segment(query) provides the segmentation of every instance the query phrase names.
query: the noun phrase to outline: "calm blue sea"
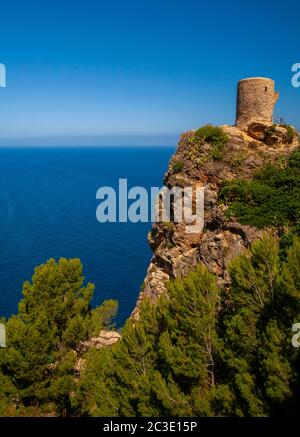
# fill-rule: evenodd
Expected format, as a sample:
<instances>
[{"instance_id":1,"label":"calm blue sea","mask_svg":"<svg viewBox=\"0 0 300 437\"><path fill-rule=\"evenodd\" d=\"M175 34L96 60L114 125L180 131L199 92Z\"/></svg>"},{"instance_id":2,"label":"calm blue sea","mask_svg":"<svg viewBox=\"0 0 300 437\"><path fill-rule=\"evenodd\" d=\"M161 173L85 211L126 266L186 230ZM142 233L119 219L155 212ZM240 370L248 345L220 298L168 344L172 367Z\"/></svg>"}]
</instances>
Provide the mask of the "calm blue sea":
<instances>
[{"instance_id":1,"label":"calm blue sea","mask_svg":"<svg viewBox=\"0 0 300 437\"><path fill-rule=\"evenodd\" d=\"M117 323L121 324L130 314L135 304L151 255L147 242L147 234L151 227L151 223L109 223L101 224L97 222L95 212L99 202L96 198L96 190L102 186L111 186L117 188L119 178L127 178L129 187L137 185L149 188L153 186L162 186L164 173L174 148L147 147L111 148L23 148L0 148L0 316L7 317L17 312L17 304L20 299L23 281L30 280L35 266L45 262L48 258L71 257L78 257L82 260L86 280L96 283L93 305L97 305L107 298L117 299L120 305Z\"/></svg>"}]
</instances>

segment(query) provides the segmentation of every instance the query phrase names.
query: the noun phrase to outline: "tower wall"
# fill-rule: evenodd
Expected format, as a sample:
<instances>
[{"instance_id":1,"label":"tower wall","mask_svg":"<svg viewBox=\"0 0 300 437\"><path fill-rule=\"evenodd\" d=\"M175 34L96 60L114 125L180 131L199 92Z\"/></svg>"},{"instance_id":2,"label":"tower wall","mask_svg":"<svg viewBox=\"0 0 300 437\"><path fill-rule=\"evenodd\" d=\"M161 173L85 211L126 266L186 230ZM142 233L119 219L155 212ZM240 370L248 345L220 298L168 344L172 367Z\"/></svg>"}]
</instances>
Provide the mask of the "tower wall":
<instances>
[{"instance_id":1,"label":"tower wall","mask_svg":"<svg viewBox=\"0 0 300 437\"><path fill-rule=\"evenodd\" d=\"M272 123L272 118L275 104L279 95L275 90L275 84L273 80L268 78L262 78L258 77L256 78L249 78L239 81L237 93L237 102L236 125L242 129L246 129L252 122L256 121Z\"/></svg>"}]
</instances>

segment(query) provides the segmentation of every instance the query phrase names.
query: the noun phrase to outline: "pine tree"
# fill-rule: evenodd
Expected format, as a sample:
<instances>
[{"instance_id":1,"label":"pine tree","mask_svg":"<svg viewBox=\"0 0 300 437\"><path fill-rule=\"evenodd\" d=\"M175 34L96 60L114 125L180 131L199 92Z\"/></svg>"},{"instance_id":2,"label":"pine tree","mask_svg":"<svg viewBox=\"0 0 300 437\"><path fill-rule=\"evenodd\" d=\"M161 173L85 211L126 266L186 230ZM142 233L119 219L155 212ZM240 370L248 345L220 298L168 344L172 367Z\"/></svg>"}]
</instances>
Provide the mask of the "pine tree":
<instances>
[{"instance_id":1,"label":"pine tree","mask_svg":"<svg viewBox=\"0 0 300 437\"><path fill-rule=\"evenodd\" d=\"M236 397L236 414L256 416L261 415L267 415L284 408L285 403L290 402L293 395L293 380L295 376L295 353L291 344L291 326L299 308L299 295L294 286L294 281L298 276L300 269L300 246L297 240L289 250L287 262L281 264L280 259L279 245L277 239L270 237L254 243L250 251L235 259L231 266L232 287L231 296L234 310L225 316L223 323L224 332L223 345L223 359L229 384Z\"/></svg>"},{"instance_id":2,"label":"pine tree","mask_svg":"<svg viewBox=\"0 0 300 437\"><path fill-rule=\"evenodd\" d=\"M111 349L91 352L86 362L86 371L79 384L78 398L85 414L123 416L262 416L295 411L299 394L299 353L291 346L292 324L298 321L300 310L299 282L300 262L300 244L296 237L292 239L283 258L278 239L267 235L264 239L253 244L251 248L233 261L230 267L232 286L223 293L217 287L215 277L209 273L205 267L200 266L185 279L172 281L168 287L168 296L161 297L155 307L144 302L139 321L135 323L128 321L122 333L122 340Z\"/></svg>"},{"instance_id":3,"label":"pine tree","mask_svg":"<svg viewBox=\"0 0 300 437\"><path fill-rule=\"evenodd\" d=\"M26 415L26 408L29 414L33 411L40 414L44 412L67 415L71 414L72 408L72 401L70 397L75 387L74 367L76 359L76 349L80 342L88 337L90 332L98 334L105 324L110 322L111 318L115 313L116 305L113 301L105 302L102 308L91 310L90 303L94 288L93 284L83 285L82 266L80 260L76 259L67 260L62 258L57 263L51 258L47 263L36 268L31 282L25 282L23 288L23 298L19 305L19 311L17 315L10 318L6 324L7 340L7 347L0 351L0 376L5 383L0 389L0 407L2 398L6 400L6 407L3 399L4 410L12 410L17 415L19 410Z\"/></svg>"},{"instance_id":4,"label":"pine tree","mask_svg":"<svg viewBox=\"0 0 300 437\"><path fill-rule=\"evenodd\" d=\"M94 394L93 414L100 415L142 416L210 414L208 394L215 384L214 354L217 343L215 327L219 308L219 293L215 279L203 266L199 266L196 271L182 281L175 281L169 284L169 298L162 298L156 307L146 303L142 306L140 321L136 323L128 321L122 333L122 340L110 351L100 351L92 355L88 361L86 371L81 383L81 396L85 393L90 397L91 389Z\"/></svg>"}]
</instances>

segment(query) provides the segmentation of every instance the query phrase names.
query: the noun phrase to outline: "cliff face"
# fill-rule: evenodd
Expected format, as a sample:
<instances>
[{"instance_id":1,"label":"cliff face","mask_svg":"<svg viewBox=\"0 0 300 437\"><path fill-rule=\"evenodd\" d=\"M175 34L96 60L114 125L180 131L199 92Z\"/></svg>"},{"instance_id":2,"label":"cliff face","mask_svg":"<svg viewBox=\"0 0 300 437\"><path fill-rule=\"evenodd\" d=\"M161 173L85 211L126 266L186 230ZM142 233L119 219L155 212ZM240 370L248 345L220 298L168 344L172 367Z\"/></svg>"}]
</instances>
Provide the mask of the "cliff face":
<instances>
[{"instance_id":1,"label":"cliff face","mask_svg":"<svg viewBox=\"0 0 300 437\"><path fill-rule=\"evenodd\" d=\"M238 255L256 239L262 237L263 231L226 219L224 215L225 207L219 201L219 193L221 185L224 180L240 179L251 180L254 174L267 163L275 163L291 153L298 144L298 136L295 130L289 127L277 126L257 122L251 124L245 132L236 127L222 126L229 139L221 151L205 141L197 141L194 130L183 134L180 139L177 150L171 159L164 180L165 185L170 188L176 186L205 186L205 226L202 233L188 234L183 223L155 223L148 237L153 254L136 307L132 315L133 319L138 319L140 304L147 297L153 304L160 295L166 292L166 284L169 279L184 277L199 263L205 264L211 272L216 275L220 286L226 286L231 282L227 269L228 265L232 258Z\"/></svg>"}]
</instances>

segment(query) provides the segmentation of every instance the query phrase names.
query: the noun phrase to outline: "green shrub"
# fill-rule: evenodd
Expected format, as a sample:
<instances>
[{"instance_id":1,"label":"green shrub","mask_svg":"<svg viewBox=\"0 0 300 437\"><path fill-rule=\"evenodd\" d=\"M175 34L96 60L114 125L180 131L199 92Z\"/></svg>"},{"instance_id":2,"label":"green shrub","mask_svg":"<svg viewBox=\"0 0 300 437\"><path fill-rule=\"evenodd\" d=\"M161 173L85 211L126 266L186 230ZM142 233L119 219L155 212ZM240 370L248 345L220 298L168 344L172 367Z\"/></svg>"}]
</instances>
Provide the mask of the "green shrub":
<instances>
[{"instance_id":1,"label":"green shrub","mask_svg":"<svg viewBox=\"0 0 300 437\"><path fill-rule=\"evenodd\" d=\"M220 192L220 200L229 206L226 214L228 218L234 217L244 224L252 225L258 228L262 228L270 226L295 226L300 220L300 150L298 149L290 155L285 168L281 168L270 164L266 166L257 173L252 181L247 181L237 180L224 182Z\"/></svg>"},{"instance_id":2,"label":"green shrub","mask_svg":"<svg viewBox=\"0 0 300 437\"><path fill-rule=\"evenodd\" d=\"M240 167L247 157L247 155L245 152L241 151L240 153L236 153L228 156L227 162L228 162L231 167L236 168Z\"/></svg>"},{"instance_id":3,"label":"green shrub","mask_svg":"<svg viewBox=\"0 0 300 437\"><path fill-rule=\"evenodd\" d=\"M210 154L212 159L222 159L222 154L223 148L228 141L228 137L224 131L219 127L213 126L208 124L198 129L195 134L196 141L206 142L212 145L213 147Z\"/></svg>"},{"instance_id":4,"label":"green shrub","mask_svg":"<svg viewBox=\"0 0 300 437\"><path fill-rule=\"evenodd\" d=\"M223 130L222 128L214 126L208 124L200 128L196 131L195 136L196 139L204 142L204 141L214 146L224 146L227 142L229 138Z\"/></svg>"},{"instance_id":5,"label":"green shrub","mask_svg":"<svg viewBox=\"0 0 300 437\"><path fill-rule=\"evenodd\" d=\"M283 125L279 125L284 128L285 128L287 132L288 142L288 143L292 143L295 135L295 130L290 125L282 124Z\"/></svg>"},{"instance_id":6,"label":"green shrub","mask_svg":"<svg viewBox=\"0 0 300 437\"><path fill-rule=\"evenodd\" d=\"M174 163L173 166L173 171L174 173L178 173L182 171L184 167L184 163L180 161L178 161Z\"/></svg>"},{"instance_id":7,"label":"green shrub","mask_svg":"<svg viewBox=\"0 0 300 437\"><path fill-rule=\"evenodd\" d=\"M300 169L300 147L297 148L297 149L292 152L289 158L288 164L290 168Z\"/></svg>"},{"instance_id":8,"label":"green shrub","mask_svg":"<svg viewBox=\"0 0 300 437\"><path fill-rule=\"evenodd\" d=\"M276 126L274 123L267 131L266 129L265 136L265 140L267 140L273 136L276 132Z\"/></svg>"}]
</instances>

